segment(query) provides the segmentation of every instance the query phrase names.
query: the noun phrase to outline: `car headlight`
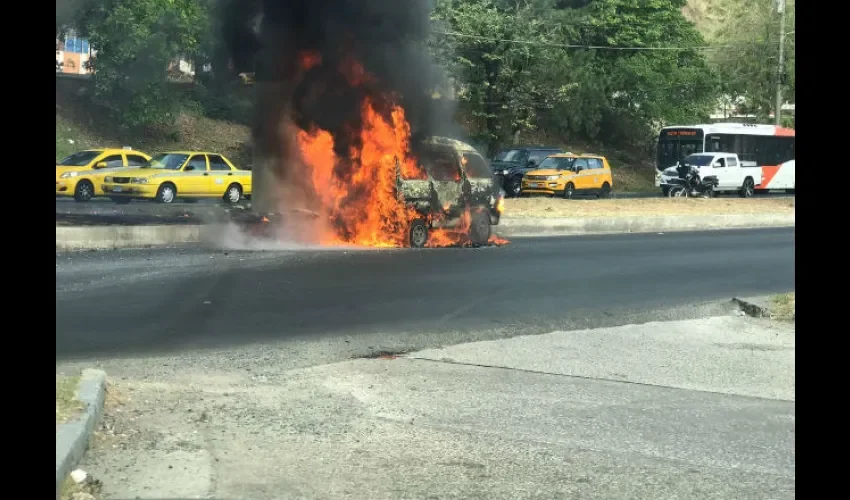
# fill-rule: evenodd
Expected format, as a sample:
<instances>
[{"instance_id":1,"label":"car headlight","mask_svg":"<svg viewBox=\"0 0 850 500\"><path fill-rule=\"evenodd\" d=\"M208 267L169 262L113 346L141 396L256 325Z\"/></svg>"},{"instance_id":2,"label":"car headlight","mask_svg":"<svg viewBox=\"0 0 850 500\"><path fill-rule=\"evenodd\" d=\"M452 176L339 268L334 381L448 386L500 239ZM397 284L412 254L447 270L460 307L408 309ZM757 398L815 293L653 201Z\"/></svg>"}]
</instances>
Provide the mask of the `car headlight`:
<instances>
[{"instance_id":1,"label":"car headlight","mask_svg":"<svg viewBox=\"0 0 850 500\"><path fill-rule=\"evenodd\" d=\"M131 179L131 183L138 184L147 184L149 179L142 177L139 178L133 178Z\"/></svg>"},{"instance_id":2,"label":"car headlight","mask_svg":"<svg viewBox=\"0 0 850 500\"><path fill-rule=\"evenodd\" d=\"M104 178L104 182L109 183L111 183L113 179L111 176L108 176Z\"/></svg>"},{"instance_id":3,"label":"car headlight","mask_svg":"<svg viewBox=\"0 0 850 500\"><path fill-rule=\"evenodd\" d=\"M550 181L558 180L561 177L558 175L551 175L546 177L546 179Z\"/></svg>"},{"instance_id":4,"label":"car headlight","mask_svg":"<svg viewBox=\"0 0 850 500\"><path fill-rule=\"evenodd\" d=\"M60 178L66 179L75 177L79 175L79 173L75 171L71 171L73 172L66 172L60 175Z\"/></svg>"},{"instance_id":5,"label":"car headlight","mask_svg":"<svg viewBox=\"0 0 850 500\"><path fill-rule=\"evenodd\" d=\"M501 173L503 175L508 175L509 173L510 172L506 169L504 170L502 170Z\"/></svg>"}]
</instances>

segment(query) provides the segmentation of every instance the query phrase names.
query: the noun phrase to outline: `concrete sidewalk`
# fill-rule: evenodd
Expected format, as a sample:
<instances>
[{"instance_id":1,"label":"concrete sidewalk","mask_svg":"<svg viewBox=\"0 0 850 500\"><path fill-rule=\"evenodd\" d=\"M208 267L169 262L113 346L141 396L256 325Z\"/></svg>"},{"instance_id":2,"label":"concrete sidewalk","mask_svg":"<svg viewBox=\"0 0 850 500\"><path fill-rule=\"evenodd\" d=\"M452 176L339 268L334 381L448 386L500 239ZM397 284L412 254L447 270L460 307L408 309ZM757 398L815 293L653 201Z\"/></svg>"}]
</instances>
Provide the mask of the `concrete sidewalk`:
<instances>
[{"instance_id":1,"label":"concrete sidewalk","mask_svg":"<svg viewBox=\"0 0 850 500\"><path fill-rule=\"evenodd\" d=\"M82 467L104 481L109 498L159 498L209 495L213 498L386 499L600 499L677 498L793 499L795 494L794 325L738 316L723 317L566 332L466 344L396 357L364 359L283 372L262 359L245 360L241 369L220 373L177 366L167 375L161 368L144 380L121 380L121 374L110 375L127 398L126 406L106 417L113 436L93 445Z\"/></svg>"}]
</instances>

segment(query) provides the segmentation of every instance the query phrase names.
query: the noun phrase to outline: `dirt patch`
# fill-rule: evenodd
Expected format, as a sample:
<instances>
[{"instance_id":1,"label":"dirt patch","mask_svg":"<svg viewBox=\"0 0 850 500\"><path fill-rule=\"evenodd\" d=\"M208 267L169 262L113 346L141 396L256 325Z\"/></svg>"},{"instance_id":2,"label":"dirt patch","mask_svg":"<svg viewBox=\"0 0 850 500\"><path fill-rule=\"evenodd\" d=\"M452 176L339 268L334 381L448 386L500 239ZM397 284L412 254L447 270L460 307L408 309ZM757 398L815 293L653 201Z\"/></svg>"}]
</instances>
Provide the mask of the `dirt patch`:
<instances>
[{"instance_id":1,"label":"dirt patch","mask_svg":"<svg viewBox=\"0 0 850 500\"><path fill-rule=\"evenodd\" d=\"M773 297L771 301L771 305L769 309L769 314L770 318L775 320L791 322L795 321L795 292L790 292L792 293L783 294Z\"/></svg>"},{"instance_id":2,"label":"dirt patch","mask_svg":"<svg viewBox=\"0 0 850 500\"><path fill-rule=\"evenodd\" d=\"M100 423L93 433L90 442L90 448L117 447L138 433L138 429L125 424L129 421L134 421L136 416L130 416L126 419L127 406L131 399L129 395L121 392L112 382L108 382L105 389L104 408Z\"/></svg>"},{"instance_id":3,"label":"dirt patch","mask_svg":"<svg viewBox=\"0 0 850 500\"><path fill-rule=\"evenodd\" d=\"M512 218L571 217L577 218L675 215L719 215L771 213L776 214L795 214L795 198L716 198L712 199L696 198L672 199L671 198L586 200L568 200L557 198L534 198L513 198L505 201L504 216Z\"/></svg>"},{"instance_id":4,"label":"dirt patch","mask_svg":"<svg viewBox=\"0 0 850 500\"><path fill-rule=\"evenodd\" d=\"M76 392L80 377L78 376L69 377L56 375L56 423L61 424L66 422L77 414L82 408L81 402L76 399Z\"/></svg>"}]
</instances>

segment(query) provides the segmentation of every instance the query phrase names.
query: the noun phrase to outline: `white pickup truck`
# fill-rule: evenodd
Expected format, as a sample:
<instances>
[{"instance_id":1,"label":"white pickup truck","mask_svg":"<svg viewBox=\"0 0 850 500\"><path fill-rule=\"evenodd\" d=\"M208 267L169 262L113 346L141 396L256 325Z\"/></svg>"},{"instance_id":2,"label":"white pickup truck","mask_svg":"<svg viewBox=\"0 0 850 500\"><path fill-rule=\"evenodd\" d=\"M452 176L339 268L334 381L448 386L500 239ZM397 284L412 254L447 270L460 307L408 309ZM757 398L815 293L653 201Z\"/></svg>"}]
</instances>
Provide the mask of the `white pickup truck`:
<instances>
[{"instance_id":1,"label":"white pickup truck","mask_svg":"<svg viewBox=\"0 0 850 500\"><path fill-rule=\"evenodd\" d=\"M751 166L745 162L743 164L735 153L712 152L708 153L697 153L689 155L681 162L685 165L698 168L700 178L715 177L717 181L714 192L737 192L742 197L753 197L755 190L755 185L762 183L761 170L753 161ZM666 169L656 176L656 185L660 187L664 196L668 195L672 186L670 179L677 178L679 174L675 166Z\"/></svg>"}]
</instances>

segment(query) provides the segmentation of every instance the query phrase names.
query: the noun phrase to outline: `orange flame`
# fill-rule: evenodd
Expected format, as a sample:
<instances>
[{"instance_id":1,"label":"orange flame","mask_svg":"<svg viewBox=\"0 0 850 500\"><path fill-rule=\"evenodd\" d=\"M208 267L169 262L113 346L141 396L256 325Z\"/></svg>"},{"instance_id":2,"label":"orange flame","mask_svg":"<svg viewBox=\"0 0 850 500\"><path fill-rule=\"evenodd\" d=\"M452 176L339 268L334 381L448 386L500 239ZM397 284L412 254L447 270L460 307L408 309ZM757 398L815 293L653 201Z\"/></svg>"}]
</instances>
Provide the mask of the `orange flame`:
<instances>
[{"instance_id":1,"label":"orange flame","mask_svg":"<svg viewBox=\"0 0 850 500\"><path fill-rule=\"evenodd\" d=\"M320 53L313 51L304 51L298 54L298 62L299 66L303 71L307 71L320 64L321 64L322 58Z\"/></svg>"},{"instance_id":2,"label":"orange flame","mask_svg":"<svg viewBox=\"0 0 850 500\"><path fill-rule=\"evenodd\" d=\"M302 159L308 168L313 188L326 214L339 230L323 239L325 244L342 243L381 247L396 247L404 244L409 223L419 215L396 198L395 192L396 158L400 163L401 176L422 178L424 174L410 155L409 144L410 130L401 107L394 106L389 123L376 112L371 101L366 99L362 107L363 126L360 136L362 147L350 149L347 159L338 158L334 152L334 138L326 130L298 131L297 139ZM346 161L353 166L349 178L339 178L337 167L340 161Z\"/></svg>"},{"instance_id":3,"label":"orange flame","mask_svg":"<svg viewBox=\"0 0 850 500\"><path fill-rule=\"evenodd\" d=\"M361 105L362 124L358 139L345 157L339 157L335 150L336 140L331 133L324 129L296 130L296 141L309 186L318 204L318 209L330 224L323 227L324 232L319 238L319 242L326 245L347 244L377 247L396 247L405 246L411 221L423 216L397 197L396 188L397 171L404 179L427 179L427 174L411 154L410 145L411 130L403 109L397 105L391 106L389 115L379 114L373 98L365 98ZM464 242L470 219L468 212L460 226L449 231L431 230L427 246L432 247L453 246ZM358 61L348 58L338 69L353 87L375 82L373 78ZM303 72L322 62L320 54L305 52L299 55L298 63ZM490 241L508 243L493 236ZM393 96L379 96L384 100Z\"/></svg>"}]
</instances>

